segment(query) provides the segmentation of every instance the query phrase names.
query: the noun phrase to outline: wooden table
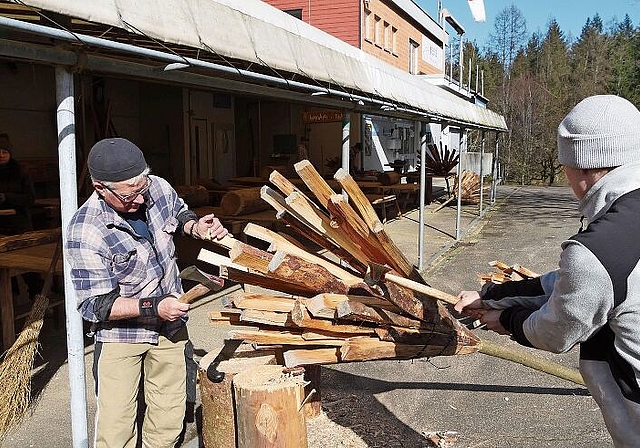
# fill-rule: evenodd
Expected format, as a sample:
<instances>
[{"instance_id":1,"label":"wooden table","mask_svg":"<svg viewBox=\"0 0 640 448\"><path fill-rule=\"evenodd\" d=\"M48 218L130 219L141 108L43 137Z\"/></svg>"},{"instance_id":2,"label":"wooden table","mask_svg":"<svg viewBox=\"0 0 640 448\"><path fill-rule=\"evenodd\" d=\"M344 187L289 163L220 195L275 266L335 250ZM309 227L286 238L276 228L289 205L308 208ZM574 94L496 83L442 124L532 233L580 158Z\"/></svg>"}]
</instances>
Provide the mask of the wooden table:
<instances>
[{"instance_id":1,"label":"wooden table","mask_svg":"<svg viewBox=\"0 0 640 448\"><path fill-rule=\"evenodd\" d=\"M57 243L49 243L47 244L39 245L0 253L0 317L2 329L2 350L6 350L12 345L15 340L15 330L13 296L11 285L11 277L25 272L33 272L44 273L48 272L55 249ZM60 275L63 271L63 263L60 259L56 266L55 273Z\"/></svg>"}]
</instances>

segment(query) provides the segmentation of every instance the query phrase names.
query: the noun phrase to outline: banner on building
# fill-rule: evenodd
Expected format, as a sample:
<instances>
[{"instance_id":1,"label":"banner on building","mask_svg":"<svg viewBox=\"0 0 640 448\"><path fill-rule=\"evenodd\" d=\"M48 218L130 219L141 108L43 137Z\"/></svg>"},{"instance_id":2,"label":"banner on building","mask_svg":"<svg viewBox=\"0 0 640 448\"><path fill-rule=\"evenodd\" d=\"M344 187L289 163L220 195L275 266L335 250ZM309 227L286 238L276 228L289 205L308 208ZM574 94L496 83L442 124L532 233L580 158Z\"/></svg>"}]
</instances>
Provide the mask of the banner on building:
<instances>
[{"instance_id":1,"label":"banner on building","mask_svg":"<svg viewBox=\"0 0 640 448\"><path fill-rule=\"evenodd\" d=\"M307 124L317 123L340 122L344 119L344 115L343 111L337 110L317 110L313 111L303 111L303 122Z\"/></svg>"}]
</instances>

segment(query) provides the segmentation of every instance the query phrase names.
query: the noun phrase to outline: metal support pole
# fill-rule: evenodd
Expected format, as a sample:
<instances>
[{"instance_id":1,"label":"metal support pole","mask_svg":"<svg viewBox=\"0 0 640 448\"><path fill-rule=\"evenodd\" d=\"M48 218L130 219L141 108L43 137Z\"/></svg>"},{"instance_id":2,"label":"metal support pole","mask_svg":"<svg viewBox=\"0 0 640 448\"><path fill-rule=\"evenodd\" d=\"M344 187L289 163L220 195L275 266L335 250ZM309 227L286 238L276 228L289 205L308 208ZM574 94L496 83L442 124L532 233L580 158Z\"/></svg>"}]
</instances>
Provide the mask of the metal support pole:
<instances>
[{"instance_id":1,"label":"metal support pole","mask_svg":"<svg viewBox=\"0 0 640 448\"><path fill-rule=\"evenodd\" d=\"M423 258L424 250L424 237L425 215L425 199L426 177L425 159L426 155L426 128L427 124L416 121L415 126L416 132L420 137L419 143L420 157L420 197L419 220L418 251L418 271L422 271L424 262Z\"/></svg>"},{"instance_id":2,"label":"metal support pole","mask_svg":"<svg viewBox=\"0 0 640 448\"><path fill-rule=\"evenodd\" d=\"M479 211L479 215L482 216L483 212L483 206L484 182L483 161L485 145L485 133L484 129L481 133L481 141L480 164L480 194Z\"/></svg>"},{"instance_id":3,"label":"metal support pole","mask_svg":"<svg viewBox=\"0 0 640 448\"><path fill-rule=\"evenodd\" d=\"M492 179L491 194L491 204L495 203L496 199L496 187L499 180L498 167L499 148L498 145L499 133L496 132L495 137L496 135L494 154L493 153L492 173L491 175Z\"/></svg>"},{"instance_id":4,"label":"metal support pole","mask_svg":"<svg viewBox=\"0 0 640 448\"><path fill-rule=\"evenodd\" d=\"M71 219L78 207L77 191L75 121L73 76L64 66L56 66L55 71L57 107L56 115L57 125L60 185L62 237L64 246L66 244L66 230ZM69 263L64 263L65 312L66 316L67 340L71 409L72 433L72 447L77 448L88 448L87 415L87 406L85 382L84 343L82 318L76 307L76 295L71 279Z\"/></svg>"},{"instance_id":5,"label":"metal support pole","mask_svg":"<svg viewBox=\"0 0 640 448\"><path fill-rule=\"evenodd\" d=\"M342 168L348 173L350 173L350 113L345 110L342 125ZM346 200L348 199L348 195L343 188L342 193Z\"/></svg>"},{"instance_id":6,"label":"metal support pole","mask_svg":"<svg viewBox=\"0 0 640 448\"><path fill-rule=\"evenodd\" d=\"M459 162L457 166L457 177L458 181L457 192L457 200L456 223L456 241L459 241L461 237L461 205L462 207L461 198L461 176L462 172L461 167L463 151L466 152L466 148L464 146L464 136L465 130L462 128L460 128L459 141L459 146L460 158Z\"/></svg>"}]
</instances>

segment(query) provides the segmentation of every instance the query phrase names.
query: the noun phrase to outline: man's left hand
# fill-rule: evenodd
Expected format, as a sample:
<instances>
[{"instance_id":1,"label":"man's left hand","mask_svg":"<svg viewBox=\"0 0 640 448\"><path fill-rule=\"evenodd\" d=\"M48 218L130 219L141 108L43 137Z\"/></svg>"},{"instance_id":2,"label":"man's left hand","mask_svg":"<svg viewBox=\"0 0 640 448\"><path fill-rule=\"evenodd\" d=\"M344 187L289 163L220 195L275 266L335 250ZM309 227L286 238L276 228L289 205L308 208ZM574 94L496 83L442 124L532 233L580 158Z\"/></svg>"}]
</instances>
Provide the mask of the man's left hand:
<instances>
[{"instance_id":1,"label":"man's left hand","mask_svg":"<svg viewBox=\"0 0 640 448\"><path fill-rule=\"evenodd\" d=\"M500 334L506 335L510 335L511 333L505 329L502 325L499 320L503 310L485 310L480 317L480 322L486 325L487 328Z\"/></svg>"},{"instance_id":2,"label":"man's left hand","mask_svg":"<svg viewBox=\"0 0 640 448\"><path fill-rule=\"evenodd\" d=\"M229 233L227 229L222 225L218 218L215 217L214 214L208 214L198 219L195 225L194 234L201 239L209 237L213 239L220 239Z\"/></svg>"}]
</instances>

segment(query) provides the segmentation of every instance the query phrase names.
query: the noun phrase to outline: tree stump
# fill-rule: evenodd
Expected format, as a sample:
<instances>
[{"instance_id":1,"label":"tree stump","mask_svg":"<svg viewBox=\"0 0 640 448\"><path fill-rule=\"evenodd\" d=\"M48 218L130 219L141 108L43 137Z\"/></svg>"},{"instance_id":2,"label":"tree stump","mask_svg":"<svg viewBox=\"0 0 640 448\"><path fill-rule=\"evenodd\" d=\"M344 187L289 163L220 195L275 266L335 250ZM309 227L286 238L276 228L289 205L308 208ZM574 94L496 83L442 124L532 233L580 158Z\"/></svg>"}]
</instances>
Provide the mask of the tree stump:
<instances>
[{"instance_id":1,"label":"tree stump","mask_svg":"<svg viewBox=\"0 0 640 448\"><path fill-rule=\"evenodd\" d=\"M308 448L305 413L302 404L305 398L304 369L290 373L281 366L256 366L236 374L233 381L235 394L238 448Z\"/></svg>"},{"instance_id":2,"label":"tree stump","mask_svg":"<svg viewBox=\"0 0 640 448\"><path fill-rule=\"evenodd\" d=\"M242 358L233 358L219 363L217 370L225 373L224 380L218 384L207 379L206 370L217 354L211 351L201 359L199 367L202 410L202 438L205 448L236 448L235 410L233 398L232 381L236 374L253 366L275 364L276 362L275 356L271 355Z\"/></svg>"}]
</instances>

